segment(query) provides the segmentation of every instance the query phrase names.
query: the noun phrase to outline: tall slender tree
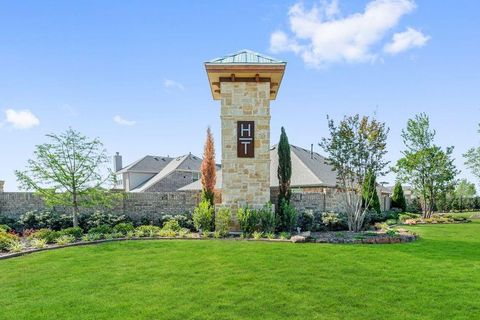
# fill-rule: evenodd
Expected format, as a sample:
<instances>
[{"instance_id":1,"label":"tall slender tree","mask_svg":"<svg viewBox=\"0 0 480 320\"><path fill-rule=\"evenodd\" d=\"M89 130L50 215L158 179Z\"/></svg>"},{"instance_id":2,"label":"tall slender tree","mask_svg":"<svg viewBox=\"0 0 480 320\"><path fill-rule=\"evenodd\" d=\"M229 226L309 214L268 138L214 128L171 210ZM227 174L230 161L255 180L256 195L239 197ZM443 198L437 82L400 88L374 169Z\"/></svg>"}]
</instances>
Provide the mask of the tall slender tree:
<instances>
[{"instance_id":1,"label":"tall slender tree","mask_svg":"<svg viewBox=\"0 0 480 320\"><path fill-rule=\"evenodd\" d=\"M365 177L365 182L363 186L363 198L364 204L368 210L372 210L377 213L381 213L381 208L379 199L377 191L376 178L374 174L370 170Z\"/></svg>"},{"instance_id":2,"label":"tall slender tree","mask_svg":"<svg viewBox=\"0 0 480 320\"><path fill-rule=\"evenodd\" d=\"M280 140L278 144L278 165L277 176L279 180L279 207L283 200L289 203L291 195L290 184L292 172L292 168L290 151L290 147L287 135L284 128L282 126L281 131Z\"/></svg>"},{"instance_id":3,"label":"tall slender tree","mask_svg":"<svg viewBox=\"0 0 480 320\"><path fill-rule=\"evenodd\" d=\"M401 183L402 182L398 181L395 184L391 200L391 205L393 208L397 208L402 210L404 213L407 209L407 206L406 201Z\"/></svg>"},{"instance_id":4,"label":"tall slender tree","mask_svg":"<svg viewBox=\"0 0 480 320\"><path fill-rule=\"evenodd\" d=\"M208 127L207 132L206 141L204 147L204 152L201 167L202 196L205 199L209 201L211 206L215 205L214 204L215 191L216 177L216 173L215 152L213 135L212 135L210 127Z\"/></svg>"},{"instance_id":5,"label":"tall slender tree","mask_svg":"<svg viewBox=\"0 0 480 320\"><path fill-rule=\"evenodd\" d=\"M103 166L110 162L107 153L99 139L90 139L73 129L69 129L65 132L60 134L48 134L49 142L41 145L37 145L34 153L35 159L29 159L26 171L14 171L22 189L32 190L42 197L48 206L67 206L72 208L73 225L78 226L79 207L91 207L100 205L110 206L119 194L111 193L102 186L109 181L113 182L113 173L107 168Z\"/></svg>"}]
</instances>

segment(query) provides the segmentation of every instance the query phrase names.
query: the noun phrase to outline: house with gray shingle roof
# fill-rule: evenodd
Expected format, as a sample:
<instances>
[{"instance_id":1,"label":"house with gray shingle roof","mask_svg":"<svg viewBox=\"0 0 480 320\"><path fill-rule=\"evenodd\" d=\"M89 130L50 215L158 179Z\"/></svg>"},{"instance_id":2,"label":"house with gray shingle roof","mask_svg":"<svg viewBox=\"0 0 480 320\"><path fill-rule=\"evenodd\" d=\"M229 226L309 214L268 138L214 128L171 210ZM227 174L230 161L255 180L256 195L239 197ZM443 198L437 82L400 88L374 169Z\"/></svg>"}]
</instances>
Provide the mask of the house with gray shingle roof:
<instances>
[{"instance_id":1,"label":"house with gray shingle roof","mask_svg":"<svg viewBox=\"0 0 480 320\"><path fill-rule=\"evenodd\" d=\"M326 163L326 159L318 153L292 145L290 145L292 168L291 187L295 189L301 189L305 191L313 190L318 191L319 188L329 188L336 189L337 183L337 176L332 167ZM279 184L277 175L278 161L278 157L277 146L275 145L270 150L270 187L277 188ZM200 181L196 181L179 189L178 191L201 190L202 186ZM221 190L222 186L222 177L221 172L217 172L216 189Z\"/></svg>"},{"instance_id":2,"label":"house with gray shingle roof","mask_svg":"<svg viewBox=\"0 0 480 320\"><path fill-rule=\"evenodd\" d=\"M122 168L122 161L121 156L117 153L114 157L114 170L117 178L116 189L128 192L164 192L175 191L182 187L200 179L200 170L202 159L189 153L185 155L174 158L167 156L154 156L148 155Z\"/></svg>"}]
</instances>

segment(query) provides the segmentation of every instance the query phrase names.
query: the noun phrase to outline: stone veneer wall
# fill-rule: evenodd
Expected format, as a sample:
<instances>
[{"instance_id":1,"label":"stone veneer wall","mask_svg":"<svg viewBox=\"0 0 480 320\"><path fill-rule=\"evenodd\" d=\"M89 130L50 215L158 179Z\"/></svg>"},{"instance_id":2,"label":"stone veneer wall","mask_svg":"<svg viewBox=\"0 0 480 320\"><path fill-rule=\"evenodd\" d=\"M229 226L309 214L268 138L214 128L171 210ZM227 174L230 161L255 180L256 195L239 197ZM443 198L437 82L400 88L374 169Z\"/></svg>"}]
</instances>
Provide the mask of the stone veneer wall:
<instances>
[{"instance_id":1,"label":"stone veneer wall","mask_svg":"<svg viewBox=\"0 0 480 320\"><path fill-rule=\"evenodd\" d=\"M1 180L0 181L0 193L3 192L4 192L4 184L5 182Z\"/></svg>"},{"instance_id":2,"label":"stone veneer wall","mask_svg":"<svg viewBox=\"0 0 480 320\"><path fill-rule=\"evenodd\" d=\"M161 192L159 193L125 193L124 196L115 207L109 210L117 214L126 214L134 220L138 220L144 216L159 217L167 214L172 215L185 213L187 211L191 213L200 200L200 192ZM0 193L0 216L11 218L17 218L23 213L34 210L44 210L46 208L42 199L32 193L22 192L9 192L5 193ZM60 212L66 212L67 209L60 207L53 208ZM94 209L83 209L82 212L86 212L96 210Z\"/></svg>"},{"instance_id":3,"label":"stone veneer wall","mask_svg":"<svg viewBox=\"0 0 480 320\"><path fill-rule=\"evenodd\" d=\"M247 204L252 207L261 206L270 200L270 155L269 151L270 145L270 82L259 83L253 82L221 82L221 89L222 166L222 205L235 208L239 205L243 206ZM255 121L254 140L254 158L237 158L237 121Z\"/></svg>"}]
</instances>

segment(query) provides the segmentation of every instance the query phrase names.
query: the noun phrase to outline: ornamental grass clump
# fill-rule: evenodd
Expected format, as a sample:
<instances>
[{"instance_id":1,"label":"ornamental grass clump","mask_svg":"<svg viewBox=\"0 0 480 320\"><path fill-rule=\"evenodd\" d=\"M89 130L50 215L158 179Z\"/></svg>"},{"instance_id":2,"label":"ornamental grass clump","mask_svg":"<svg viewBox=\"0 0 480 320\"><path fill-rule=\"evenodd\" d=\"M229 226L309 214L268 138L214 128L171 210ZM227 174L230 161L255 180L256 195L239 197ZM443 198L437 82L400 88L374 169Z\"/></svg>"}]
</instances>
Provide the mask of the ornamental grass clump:
<instances>
[{"instance_id":1,"label":"ornamental grass clump","mask_svg":"<svg viewBox=\"0 0 480 320\"><path fill-rule=\"evenodd\" d=\"M71 235L63 235L59 237L58 237L55 241L57 245L66 245L71 243L75 241L75 237L74 237Z\"/></svg>"},{"instance_id":2,"label":"ornamental grass clump","mask_svg":"<svg viewBox=\"0 0 480 320\"><path fill-rule=\"evenodd\" d=\"M256 231L254 232L253 233L253 238L256 240L258 240L262 238L263 234L264 233Z\"/></svg>"},{"instance_id":3,"label":"ornamental grass clump","mask_svg":"<svg viewBox=\"0 0 480 320\"><path fill-rule=\"evenodd\" d=\"M20 241L16 240L10 242L7 249L9 252L16 253L21 252L25 249L25 245Z\"/></svg>"},{"instance_id":4,"label":"ornamental grass clump","mask_svg":"<svg viewBox=\"0 0 480 320\"><path fill-rule=\"evenodd\" d=\"M41 249L47 247L47 243L45 239L33 239L30 243L31 246L36 249Z\"/></svg>"}]
</instances>

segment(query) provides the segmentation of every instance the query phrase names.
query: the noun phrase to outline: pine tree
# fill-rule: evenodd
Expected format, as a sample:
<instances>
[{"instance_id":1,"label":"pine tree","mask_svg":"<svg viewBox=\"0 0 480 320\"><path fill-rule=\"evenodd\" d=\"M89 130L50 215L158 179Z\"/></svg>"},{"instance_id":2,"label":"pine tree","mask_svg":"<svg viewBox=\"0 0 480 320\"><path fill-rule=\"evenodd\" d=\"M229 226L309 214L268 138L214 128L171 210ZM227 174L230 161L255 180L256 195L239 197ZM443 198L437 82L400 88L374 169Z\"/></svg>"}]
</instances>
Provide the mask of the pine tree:
<instances>
[{"instance_id":1,"label":"pine tree","mask_svg":"<svg viewBox=\"0 0 480 320\"><path fill-rule=\"evenodd\" d=\"M391 205L393 208L397 208L402 210L404 213L407 209L407 206L406 201L403 190L400 181L397 181L394 187L394 188L391 200Z\"/></svg>"},{"instance_id":2,"label":"pine tree","mask_svg":"<svg viewBox=\"0 0 480 320\"><path fill-rule=\"evenodd\" d=\"M363 186L363 198L364 206L366 206L368 210L372 210L376 212L376 213L380 213L381 211L380 203L376 187L376 179L375 175L371 172L368 172L366 178L365 176L365 181L366 181Z\"/></svg>"},{"instance_id":3,"label":"pine tree","mask_svg":"<svg viewBox=\"0 0 480 320\"><path fill-rule=\"evenodd\" d=\"M279 206L284 198L287 203L289 203L291 195L290 187L290 183L292 171L292 166L291 162L290 149L289 141L284 128L282 126L280 140L278 146L278 169L277 174L279 181Z\"/></svg>"},{"instance_id":4,"label":"pine tree","mask_svg":"<svg viewBox=\"0 0 480 320\"><path fill-rule=\"evenodd\" d=\"M213 136L210 127L208 127L207 132L207 136L204 148L204 152L203 159L201 166L202 197L204 199L208 200L213 207L214 204L214 197L215 195L214 190L216 182L216 173L215 152Z\"/></svg>"}]
</instances>

